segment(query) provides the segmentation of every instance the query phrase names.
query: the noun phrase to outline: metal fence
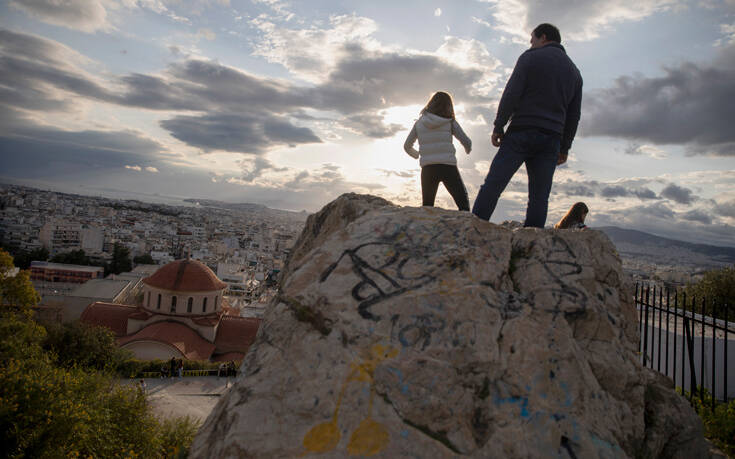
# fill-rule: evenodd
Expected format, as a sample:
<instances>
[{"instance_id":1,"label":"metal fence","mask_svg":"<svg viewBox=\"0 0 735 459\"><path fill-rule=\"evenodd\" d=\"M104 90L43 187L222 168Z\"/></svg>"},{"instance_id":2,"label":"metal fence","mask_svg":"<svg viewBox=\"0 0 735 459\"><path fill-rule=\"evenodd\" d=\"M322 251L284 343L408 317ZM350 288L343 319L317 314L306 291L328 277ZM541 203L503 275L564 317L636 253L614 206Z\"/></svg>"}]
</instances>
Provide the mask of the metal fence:
<instances>
[{"instance_id":1,"label":"metal fence","mask_svg":"<svg viewBox=\"0 0 735 459\"><path fill-rule=\"evenodd\" d=\"M689 392L689 399L699 396L704 400L704 388L712 395L711 403L714 409L715 400L728 400L735 391L735 375L728 375L735 365L728 366L728 356L735 356L735 327L729 320L729 305L708 303L706 298L687 298L686 294L649 284L636 284L635 301L639 316L640 332L639 350L642 364L671 378L677 386ZM719 312L720 319L705 315L706 310ZM733 351L728 350L733 345Z\"/></svg>"}]
</instances>

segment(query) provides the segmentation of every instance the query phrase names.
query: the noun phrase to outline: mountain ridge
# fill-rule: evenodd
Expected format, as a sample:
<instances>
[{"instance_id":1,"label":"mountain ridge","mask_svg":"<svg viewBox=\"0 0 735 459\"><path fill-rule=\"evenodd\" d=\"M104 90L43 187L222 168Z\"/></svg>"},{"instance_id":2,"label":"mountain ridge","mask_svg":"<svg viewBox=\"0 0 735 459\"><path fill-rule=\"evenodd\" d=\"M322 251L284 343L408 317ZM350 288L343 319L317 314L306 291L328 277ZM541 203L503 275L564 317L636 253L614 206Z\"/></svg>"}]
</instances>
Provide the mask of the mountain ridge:
<instances>
[{"instance_id":1,"label":"mountain ridge","mask_svg":"<svg viewBox=\"0 0 735 459\"><path fill-rule=\"evenodd\" d=\"M684 250L709 257L714 260L723 263L735 263L735 247L719 246L698 243L694 243L658 236L641 231L622 228L614 226L595 227L594 229L604 232L612 241L621 252L627 252L624 250L620 250L622 244L631 244L643 248L648 247L658 249Z\"/></svg>"}]
</instances>

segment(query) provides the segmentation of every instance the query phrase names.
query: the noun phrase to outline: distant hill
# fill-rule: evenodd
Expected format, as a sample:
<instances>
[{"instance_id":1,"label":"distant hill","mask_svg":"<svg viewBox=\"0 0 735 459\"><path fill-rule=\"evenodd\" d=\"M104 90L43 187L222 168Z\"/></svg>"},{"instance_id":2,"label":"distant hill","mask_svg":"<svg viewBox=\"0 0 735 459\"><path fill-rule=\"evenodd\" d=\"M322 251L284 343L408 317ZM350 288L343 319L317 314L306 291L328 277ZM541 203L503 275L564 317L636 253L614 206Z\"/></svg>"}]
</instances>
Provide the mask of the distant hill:
<instances>
[{"instance_id":1,"label":"distant hill","mask_svg":"<svg viewBox=\"0 0 735 459\"><path fill-rule=\"evenodd\" d=\"M198 204L201 206L235 210L249 212L268 212L291 217L297 220L305 220L308 214L304 212L296 212L270 208L261 204L247 203L231 203L208 199L198 199L191 198L182 200L189 203Z\"/></svg>"},{"instance_id":2,"label":"distant hill","mask_svg":"<svg viewBox=\"0 0 735 459\"><path fill-rule=\"evenodd\" d=\"M699 259L709 259L714 264L735 264L735 248L691 243L657 236L640 231L610 226L593 228L606 233L622 255L638 256L645 255L652 257L661 257L669 260L673 257L681 257L690 262L693 256Z\"/></svg>"}]
</instances>

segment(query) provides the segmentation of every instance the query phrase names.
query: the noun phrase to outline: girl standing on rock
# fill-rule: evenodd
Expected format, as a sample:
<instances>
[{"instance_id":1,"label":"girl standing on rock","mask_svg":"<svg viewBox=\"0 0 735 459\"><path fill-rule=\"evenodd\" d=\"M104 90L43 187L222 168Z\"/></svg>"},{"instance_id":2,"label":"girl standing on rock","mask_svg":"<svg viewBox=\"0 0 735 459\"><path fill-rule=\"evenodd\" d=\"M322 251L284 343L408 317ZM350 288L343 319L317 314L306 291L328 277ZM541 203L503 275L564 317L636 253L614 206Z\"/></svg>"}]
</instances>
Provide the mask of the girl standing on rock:
<instances>
[{"instance_id":1,"label":"girl standing on rock","mask_svg":"<svg viewBox=\"0 0 735 459\"><path fill-rule=\"evenodd\" d=\"M445 92L436 92L421 112L421 116L415 123L404 144L404 151L414 158L420 159L422 196L423 206L433 206L439 183L443 183L445 187L452 197L459 210L469 211L469 204L467 191L459 173L452 136L456 137L464 147L467 154L471 151L472 143L455 119L451 96ZM412 148L417 139L419 143L419 150Z\"/></svg>"},{"instance_id":2,"label":"girl standing on rock","mask_svg":"<svg viewBox=\"0 0 735 459\"><path fill-rule=\"evenodd\" d=\"M585 203L581 202L577 202L571 207L567 213L554 227L556 229L583 229L587 228L584 222L589 210Z\"/></svg>"}]
</instances>

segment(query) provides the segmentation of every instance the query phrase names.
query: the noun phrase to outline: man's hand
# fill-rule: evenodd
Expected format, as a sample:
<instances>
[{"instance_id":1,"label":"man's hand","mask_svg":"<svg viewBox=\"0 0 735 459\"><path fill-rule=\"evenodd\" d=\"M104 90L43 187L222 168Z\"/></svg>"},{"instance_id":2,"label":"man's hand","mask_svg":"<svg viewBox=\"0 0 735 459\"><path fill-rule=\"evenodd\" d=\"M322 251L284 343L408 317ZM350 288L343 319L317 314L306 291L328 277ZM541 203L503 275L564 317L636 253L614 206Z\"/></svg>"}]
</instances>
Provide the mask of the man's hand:
<instances>
[{"instance_id":1,"label":"man's hand","mask_svg":"<svg viewBox=\"0 0 735 459\"><path fill-rule=\"evenodd\" d=\"M564 164L567 160L568 156L568 152L560 152L557 162L557 166L558 165Z\"/></svg>"},{"instance_id":2,"label":"man's hand","mask_svg":"<svg viewBox=\"0 0 735 459\"><path fill-rule=\"evenodd\" d=\"M493 132L491 136L492 145L496 147L499 147L503 137L503 134L497 132Z\"/></svg>"}]
</instances>

